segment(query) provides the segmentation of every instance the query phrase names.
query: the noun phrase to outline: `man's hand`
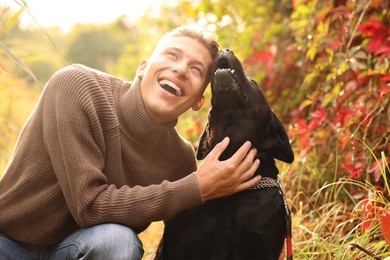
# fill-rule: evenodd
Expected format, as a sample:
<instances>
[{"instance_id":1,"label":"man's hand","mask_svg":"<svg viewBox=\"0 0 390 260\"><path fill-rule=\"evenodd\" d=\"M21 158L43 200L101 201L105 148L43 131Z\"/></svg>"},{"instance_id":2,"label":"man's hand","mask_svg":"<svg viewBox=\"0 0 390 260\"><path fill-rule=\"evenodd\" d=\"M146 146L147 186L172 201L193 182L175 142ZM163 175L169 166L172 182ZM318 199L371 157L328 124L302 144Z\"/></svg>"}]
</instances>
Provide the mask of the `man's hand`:
<instances>
[{"instance_id":1,"label":"man's hand","mask_svg":"<svg viewBox=\"0 0 390 260\"><path fill-rule=\"evenodd\" d=\"M197 171L197 176L200 188L204 201L230 195L250 188L256 185L260 181L261 177L259 176L252 178L260 163L258 159L254 160L257 151L254 149L250 150L251 146L250 142L244 143L238 151L230 158L224 161L219 161L219 157L228 146L230 140L226 137L223 141L216 145L215 147L204 160Z\"/></svg>"},{"instance_id":2,"label":"man's hand","mask_svg":"<svg viewBox=\"0 0 390 260\"><path fill-rule=\"evenodd\" d=\"M287 245L284 244L283 246L279 257L278 260L282 260L285 259L286 256L285 249L286 251L285 246Z\"/></svg>"}]
</instances>

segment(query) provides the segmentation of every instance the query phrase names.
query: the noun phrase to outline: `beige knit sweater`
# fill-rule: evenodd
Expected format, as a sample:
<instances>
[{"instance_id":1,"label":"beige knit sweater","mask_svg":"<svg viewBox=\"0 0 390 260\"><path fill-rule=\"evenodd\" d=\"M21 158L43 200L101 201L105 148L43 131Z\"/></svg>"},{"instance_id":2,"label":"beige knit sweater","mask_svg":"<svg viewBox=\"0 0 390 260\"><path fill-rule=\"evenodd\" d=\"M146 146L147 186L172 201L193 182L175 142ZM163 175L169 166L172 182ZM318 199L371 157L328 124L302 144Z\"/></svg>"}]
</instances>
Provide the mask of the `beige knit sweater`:
<instances>
[{"instance_id":1,"label":"beige knit sweater","mask_svg":"<svg viewBox=\"0 0 390 260\"><path fill-rule=\"evenodd\" d=\"M23 243L47 245L59 242L68 234L76 229L109 222L123 224L140 231L151 222L170 218L180 211L203 203L195 172L196 164L194 152L190 144L180 137L175 129L176 121L165 124L156 124L152 122L146 111L141 98L140 86L137 80L132 84L110 75L79 65L71 65L59 71L50 79L35 108L25 125L18 140L14 151L0 184L0 233Z\"/></svg>"}]
</instances>

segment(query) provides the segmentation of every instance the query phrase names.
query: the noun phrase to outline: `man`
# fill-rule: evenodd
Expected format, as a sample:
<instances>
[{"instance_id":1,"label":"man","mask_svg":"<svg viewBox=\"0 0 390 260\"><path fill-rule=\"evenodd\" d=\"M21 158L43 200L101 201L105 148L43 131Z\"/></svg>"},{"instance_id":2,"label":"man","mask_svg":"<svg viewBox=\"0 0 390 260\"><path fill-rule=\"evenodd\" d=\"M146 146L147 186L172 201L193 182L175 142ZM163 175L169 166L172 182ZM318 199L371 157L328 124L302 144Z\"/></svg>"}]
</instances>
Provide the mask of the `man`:
<instances>
[{"instance_id":1,"label":"man","mask_svg":"<svg viewBox=\"0 0 390 260\"><path fill-rule=\"evenodd\" d=\"M141 259L143 253L142 244L136 234L145 229L151 222L170 218L180 211L199 205L208 200L232 194L252 187L260 180L252 177L260 162L254 159L256 151L250 149L250 142L245 143L230 160L218 161L219 156L230 142L227 138L219 144L197 169L194 151L190 144L181 138L174 128L180 115L189 109L200 110L204 100L203 93L209 81L212 62L218 51L218 44L203 32L189 26L175 29L160 40L150 58L140 63L135 80L131 83L81 65L68 66L53 75L44 90L34 110L23 128L0 184L0 259Z\"/></svg>"}]
</instances>

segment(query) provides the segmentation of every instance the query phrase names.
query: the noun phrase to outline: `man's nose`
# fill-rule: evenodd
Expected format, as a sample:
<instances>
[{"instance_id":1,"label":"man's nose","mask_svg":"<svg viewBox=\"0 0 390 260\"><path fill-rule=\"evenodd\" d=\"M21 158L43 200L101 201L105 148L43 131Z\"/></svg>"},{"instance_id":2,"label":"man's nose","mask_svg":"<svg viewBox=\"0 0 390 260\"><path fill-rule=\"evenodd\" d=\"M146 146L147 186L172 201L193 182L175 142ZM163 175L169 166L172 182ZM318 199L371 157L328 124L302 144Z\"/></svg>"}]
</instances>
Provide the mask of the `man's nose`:
<instances>
[{"instance_id":1,"label":"man's nose","mask_svg":"<svg viewBox=\"0 0 390 260\"><path fill-rule=\"evenodd\" d=\"M187 62L182 61L181 62L177 62L173 67L172 70L178 74L178 75L182 77L186 77L187 76L188 66L186 63Z\"/></svg>"}]
</instances>

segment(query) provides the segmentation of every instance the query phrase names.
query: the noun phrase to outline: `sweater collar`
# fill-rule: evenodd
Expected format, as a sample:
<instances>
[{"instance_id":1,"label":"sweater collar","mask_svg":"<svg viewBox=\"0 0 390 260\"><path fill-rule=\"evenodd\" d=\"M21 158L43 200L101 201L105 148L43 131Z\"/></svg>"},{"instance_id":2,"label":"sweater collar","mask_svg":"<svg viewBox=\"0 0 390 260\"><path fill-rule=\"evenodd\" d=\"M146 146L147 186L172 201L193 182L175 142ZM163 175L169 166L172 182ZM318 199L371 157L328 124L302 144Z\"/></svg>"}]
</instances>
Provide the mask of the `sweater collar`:
<instances>
[{"instance_id":1,"label":"sweater collar","mask_svg":"<svg viewBox=\"0 0 390 260\"><path fill-rule=\"evenodd\" d=\"M162 138L166 137L168 131L172 129L176 126L178 120L160 124L156 123L152 120L145 107L141 94L140 80L136 77L129 87L128 83L123 85L121 90L119 106L121 118L123 130L126 132L129 137L138 143L147 144L153 144L158 142Z\"/></svg>"}]
</instances>

